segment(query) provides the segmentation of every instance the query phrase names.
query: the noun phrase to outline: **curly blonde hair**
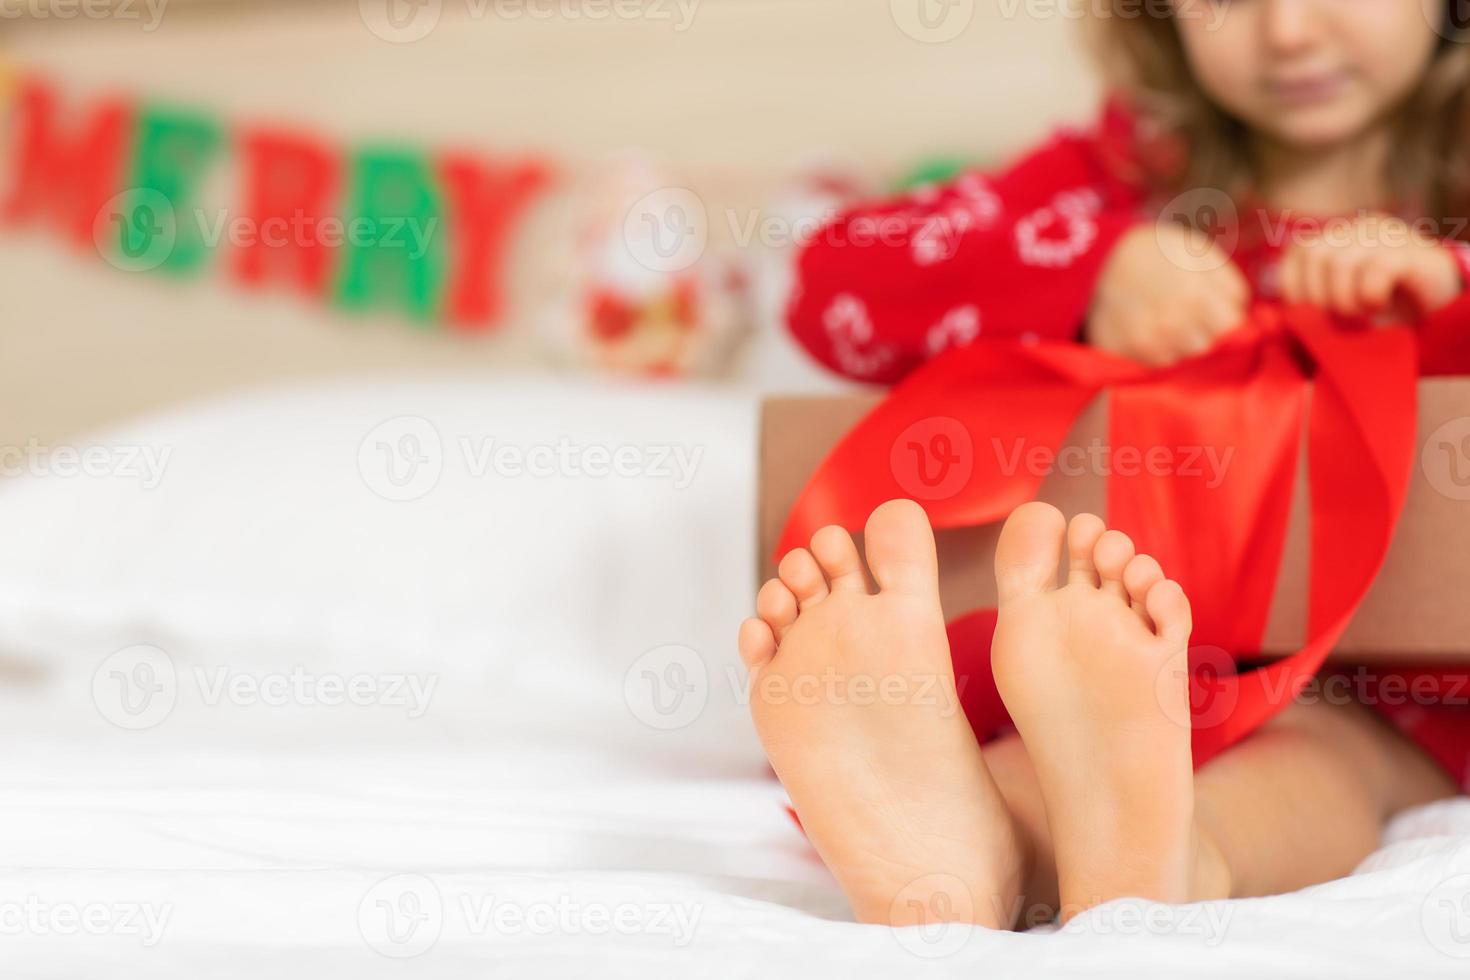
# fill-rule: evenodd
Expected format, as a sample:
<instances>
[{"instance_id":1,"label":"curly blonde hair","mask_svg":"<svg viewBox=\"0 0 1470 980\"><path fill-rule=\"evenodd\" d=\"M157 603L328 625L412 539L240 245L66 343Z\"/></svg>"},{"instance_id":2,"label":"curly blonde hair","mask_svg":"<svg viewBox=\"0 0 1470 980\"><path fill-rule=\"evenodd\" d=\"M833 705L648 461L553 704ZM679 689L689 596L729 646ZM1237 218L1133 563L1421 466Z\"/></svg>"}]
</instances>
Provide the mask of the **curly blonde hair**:
<instances>
[{"instance_id":1,"label":"curly blonde hair","mask_svg":"<svg viewBox=\"0 0 1470 980\"><path fill-rule=\"evenodd\" d=\"M1168 3L1152 5L1148 15L1138 16L1137 0L1103 0L1103 7L1085 21L1090 43L1110 90L1134 114L1141 152L1129 155L1130 178L1164 195L1205 187L1222 189L1240 201L1255 190L1245 125L1215 104L1193 77ZM1470 24L1454 17L1455 0L1446 0L1441 36L1427 73L1399 110L1387 177L1393 199L1433 219L1470 218L1470 49ZM1174 152L1147 152L1147 144L1172 145Z\"/></svg>"}]
</instances>

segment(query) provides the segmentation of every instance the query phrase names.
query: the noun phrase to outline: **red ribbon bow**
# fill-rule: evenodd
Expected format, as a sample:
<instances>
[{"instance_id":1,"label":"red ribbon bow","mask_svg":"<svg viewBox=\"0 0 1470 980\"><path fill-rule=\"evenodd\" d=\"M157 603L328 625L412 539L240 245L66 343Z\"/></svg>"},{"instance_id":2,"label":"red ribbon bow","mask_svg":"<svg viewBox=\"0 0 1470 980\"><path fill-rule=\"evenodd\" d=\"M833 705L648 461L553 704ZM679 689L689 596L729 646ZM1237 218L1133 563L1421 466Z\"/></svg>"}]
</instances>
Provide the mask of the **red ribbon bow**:
<instances>
[{"instance_id":1,"label":"red ribbon bow","mask_svg":"<svg viewBox=\"0 0 1470 980\"><path fill-rule=\"evenodd\" d=\"M1184 586L1193 603L1195 630L1190 666L1197 766L1255 729L1288 705L1316 673L1348 624L1382 564L1406 495L1416 433L1417 340L1408 327L1343 331L1309 308L1255 308L1249 323L1206 356L1157 372L1084 346L987 343L952 351L915 371L849 433L822 463L792 508L776 554L804 545L824 523L859 530L877 504L907 494L889 460L902 434L926 420L954 419L957 433L995 445L1058 449L1081 411L1105 388L1111 392L1109 434L1114 459L1127 446L1146 460L1151 447L1210 448L1228 463L1217 486L1143 465L1108 476L1108 523L1125 531ZM1235 673L1234 659L1260 651L1285 540L1305 410L1308 414L1311 526L1308 640L1298 653L1249 672ZM994 523L1035 496L1044 475L961 445L951 450L971 474L952 494L921 502L937 530ZM995 611L985 610L959 618L949 631L966 714L982 739L1008 723L988 666Z\"/></svg>"}]
</instances>

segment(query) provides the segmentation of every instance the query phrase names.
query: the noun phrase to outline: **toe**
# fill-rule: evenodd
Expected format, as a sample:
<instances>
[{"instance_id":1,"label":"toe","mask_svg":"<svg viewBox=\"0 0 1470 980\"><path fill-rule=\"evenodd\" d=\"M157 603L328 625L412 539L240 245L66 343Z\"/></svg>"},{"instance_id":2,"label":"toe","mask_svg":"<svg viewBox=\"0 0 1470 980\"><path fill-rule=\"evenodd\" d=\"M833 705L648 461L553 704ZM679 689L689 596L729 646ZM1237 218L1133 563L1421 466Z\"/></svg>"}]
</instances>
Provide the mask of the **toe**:
<instances>
[{"instance_id":1,"label":"toe","mask_svg":"<svg viewBox=\"0 0 1470 980\"><path fill-rule=\"evenodd\" d=\"M778 579L771 579L759 590L756 601L756 614L769 625L778 641L796 620L798 612L797 600L788 587Z\"/></svg>"},{"instance_id":2,"label":"toe","mask_svg":"<svg viewBox=\"0 0 1470 980\"><path fill-rule=\"evenodd\" d=\"M1099 538L1094 553L1094 563L1097 568L1103 591L1126 599L1128 594L1123 581L1124 570L1135 555L1135 549L1131 538L1117 530L1108 530Z\"/></svg>"},{"instance_id":3,"label":"toe","mask_svg":"<svg viewBox=\"0 0 1470 980\"><path fill-rule=\"evenodd\" d=\"M1158 636L1175 651L1187 648L1192 626L1190 604L1181 586L1177 582L1165 579L1150 589L1145 598L1145 606L1148 614L1155 624Z\"/></svg>"},{"instance_id":4,"label":"toe","mask_svg":"<svg viewBox=\"0 0 1470 980\"><path fill-rule=\"evenodd\" d=\"M749 618L741 624L738 636L738 645L741 658L749 670L755 670L769 662L776 652L776 639L769 624L760 618Z\"/></svg>"},{"instance_id":5,"label":"toe","mask_svg":"<svg viewBox=\"0 0 1470 980\"><path fill-rule=\"evenodd\" d=\"M926 514L918 504L909 500L894 500L880 505L869 518L864 535L868 566L881 589L919 594L930 593L937 595L938 586L937 560L933 533Z\"/></svg>"},{"instance_id":6,"label":"toe","mask_svg":"<svg viewBox=\"0 0 1470 980\"><path fill-rule=\"evenodd\" d=\"M795 549L783 557L778 568L779 577L795 597L801 610L806 610L826 598L829 592L826 580L813 555L807 549Z\"/></svg>"},{"instance_id":7,"label":"toe","mask_svg":"<svg viewBox=\"0 0 1470 980\"><path fill-rule=\"evenodd\" d=\"M1132 607L1142 616L1147 617L1144 599L1153 587L1164 580L1164 573L1158 562L1149 555L1136 555L1125 567L1122 579Z\"/></svg>"},{"instance_id":8,"label":"toe","mask_svg":"<svg viewBox=\"0 0 1470 980\"><path fill-rule=\"evenodd\" d=\"M1007 520L1001 532L995 555L995 566L999 599L1002 604L1032 594L1055 588L1066 521L1060 511L1044 502L1030 502L1016 509Z\"/></svg>"},{"instance_id":9,"label":"toe","mask_svg":"<svg viewBox=\"0 0 1470 980\"><path fill-rule=\"evenodd\" d=\"M1075 516L1068 527L1067 540L1069 559L1068 584L1082 584L1096 587L1100 584L1094 560L1094 552L1100 539L1107 529L1102 519L1092 514L1084 513Z\"/></svg>"},{"instance_id":10,"label":"toe","mask_svg":"<svg viewBox=\"0 0 1470 980\"><path fill-rule=\"evenodd\" d=\"M811 541L811 550L822 570L826 575L832 591L867 592L867 585L857 547L850 534L843 527L829 526L818 530Z\"/></svg>"}]
</instances>

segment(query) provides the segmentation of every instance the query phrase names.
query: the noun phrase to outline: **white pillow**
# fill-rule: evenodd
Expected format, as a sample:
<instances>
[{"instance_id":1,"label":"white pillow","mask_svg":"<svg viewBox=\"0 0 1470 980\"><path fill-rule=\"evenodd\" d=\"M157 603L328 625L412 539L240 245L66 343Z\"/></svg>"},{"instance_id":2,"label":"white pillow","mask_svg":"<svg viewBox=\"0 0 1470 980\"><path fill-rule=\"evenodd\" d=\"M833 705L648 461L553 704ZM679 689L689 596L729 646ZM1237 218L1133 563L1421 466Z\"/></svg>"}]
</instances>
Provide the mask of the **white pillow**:
<instances>
[{"instance_id":1,"label":"white pillow","mask_svg":"<svg viewBox=\"0 0 1470 980\"><path fill-rule=\"evenodd\" d=\"M71 474L66 456L26 464L32 473L0 482L0 654L43 664L55 687L86 702L94 722L144 730L209 732L238 720L270 731L357 732L361 716L406 737L531 732L610 740L749 767L760 764L744 715L734 631L751 604L754 555L755 404L743 395L478 377L416 382L364 381L248 394L152 418L84 442L92 476ZM120 698L140 659L157 668L139 644L161 649L178 685L165 721L149 724L95 704L115 684ZM376 688L359 687L356 712L335 688L365 673ZM429 696L389 708L395 675L402 701L414 676Z\"/></svg>"}]
</instances>

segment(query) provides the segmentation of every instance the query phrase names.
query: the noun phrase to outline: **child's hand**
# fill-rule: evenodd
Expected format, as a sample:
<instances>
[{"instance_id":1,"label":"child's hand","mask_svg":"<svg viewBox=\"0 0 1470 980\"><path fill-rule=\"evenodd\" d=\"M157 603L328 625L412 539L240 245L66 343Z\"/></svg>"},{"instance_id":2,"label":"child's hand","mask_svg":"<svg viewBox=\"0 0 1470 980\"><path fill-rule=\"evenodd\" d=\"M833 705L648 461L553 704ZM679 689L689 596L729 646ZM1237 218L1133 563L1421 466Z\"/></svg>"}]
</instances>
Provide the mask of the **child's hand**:
<instances>
[{"instance_id":1,"label":"child's hand","mask_svg":"<svg viewBox=\"0 0 1470 980\"><path fill-rule=\"evenodd\" d=\"M1219 337L1242 324L1250 297L1249 283L1223 250L1203 234L1171 225L1147 225L1134 229L1120 239L1109 258L1098 283L1085 337L1091 345L1152 366L1163 367L1208 350Z\"/></svg>"},{"instance_id":2,"label":"child's hand","mask_svg":"<svg viewBox=\"0 0 1470 980\"><path fill-rule=\"evenodd\" d=\"M1465 288L1458 261L1443 242L1418 232L1400 218L1383 215L1366 215L1345 226L1291 245L1283 257L1279 271L1281 296L1289 302L1310 303L1342 316L1375 316L1388 313L1390 319L1404 320L1430 313L1454 300Z\"/></svg>"}]
</instances>

